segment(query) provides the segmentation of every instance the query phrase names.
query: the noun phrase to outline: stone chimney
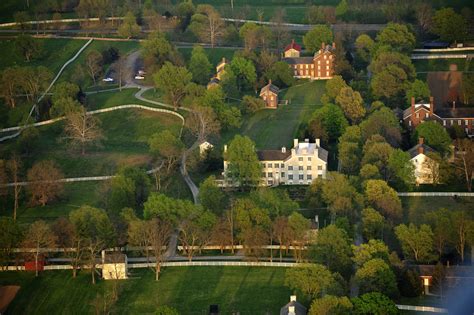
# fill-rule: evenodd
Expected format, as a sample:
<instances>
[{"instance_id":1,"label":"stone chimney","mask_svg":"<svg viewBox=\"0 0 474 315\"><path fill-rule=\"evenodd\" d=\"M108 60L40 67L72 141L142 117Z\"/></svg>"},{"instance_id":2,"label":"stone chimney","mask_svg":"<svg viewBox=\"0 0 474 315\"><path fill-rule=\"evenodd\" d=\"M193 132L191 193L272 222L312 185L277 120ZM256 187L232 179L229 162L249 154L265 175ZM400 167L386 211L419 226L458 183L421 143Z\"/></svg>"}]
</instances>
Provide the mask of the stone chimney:
<instances>
[{"instance_id":1,"label":"stone chimney","mask_svg":"<svg viewBox=\"0 0 474 315\"><path fill-rule=\"evenodd\" d=\"M320 139L315 139L316 146L319 147L320 147Z\"/></svg>"},{"instance_id":2,"label":"stone chimney","mask_svg":"<svg viewBox=\"0 0 474 315\"><path fill-rule=\"evenodd\" d=\"M227 145L224 145L224 153L228 152L227 151Z\"/></svg>"},{"instance_id":3,"label":"stone chimney","mask_svg":"<svg viewBox=\"0 0 474 315\"><path fill-rule=\"evenodd\" d=\"M453 100L452 105L452 109L455 110L456 108L456 101Z\"/></svg>"},{"instance_id":4,"label":"stone chimney","mask_svg":"<svg viewBox=\"0 0 474 315\"><path fill-rule=\"evenodd\" d=\"M334 41L332 44L332 48L335 49L336 49L336 45Z\"/></svg>"},{"instance_id":5,"label":"stone chimney","mask_svg":"<svg viewBox=\"0 0 474 315\"><path fill-rule=\"evenodd\" d=\"M272 80L270 78L269 83L270 86L272 84Z\"/></svg>"},{"instance_id":6,"label":"stone chimney","mask_svg":"<svg viewBox=\"0 0 474 315\"><path fill-rule=\"evenodd\" d=\"M224 63L226 63L226 60L224 56L222 59L223 64Z\"/></svg>"},{"instance_id":7,"label":"stone chimney","mask_svg":"<svg viewBox=\"0 0 474 315\"><path fill-rule=\"evenodd\" d=\"M294 148L298 147L298 143L299 143L298 139L294 139L294 143L293 146Z\"/></svg>"},{"instance_id":8,"label":"stone chimney","mask_svg":"<svg viewBox=\"0 0 474 315\"><path fill-rule=\"evenodd\" d=\"M309 143L309 139L307 137L304 141L305 143Z\"/></svg>"},{"instance_id":9,"label":"stone chimney","mask_svg":"<svg viewBox=\"0 0 474 315\"><path fill-rule=\"evenodd\" d=\"M323 51L325 47L325 43L323 41L321 44L321 48Z\"/></svg>"},{"instance_id":10,"label":"stone chimney","mask_svg":"<svg viewBox=\"0 0 474 315\"><path fill-rule=\"evenodd\" d=\"M291 295L290 298L290 302L296 302L297 298L297 296L295 295Z\"/></svg>"},{"instance_id":11,"label":"stone chimney","mask_svg":"<svg viewBox=\"0 0 474 315\"><path fill-rule=\"evenodd\" d=\"M296 313L295 306L289 306L288 311L288 315L296 315Z\"/></svg>"},{"instance_id":12,"label":"stone chimney","mask_svg":"<svg viewBox=\"0 0 474 315\"><path fill-rule=\"evenodd\" d=\"M286 147L282 147L281 150L282 153L286 153Z\"/></svg>"},{"instance_id":13,"label":"stone chimney","mask_svg":"<svg viewBox=\"0 0 474 315\"><path fill-rule=\"evenodd\" d=\"M434 97L432 96L431 95L429 99L430 105L430 118L433 115L434 111Z\"/></svg>"}]
</instances>

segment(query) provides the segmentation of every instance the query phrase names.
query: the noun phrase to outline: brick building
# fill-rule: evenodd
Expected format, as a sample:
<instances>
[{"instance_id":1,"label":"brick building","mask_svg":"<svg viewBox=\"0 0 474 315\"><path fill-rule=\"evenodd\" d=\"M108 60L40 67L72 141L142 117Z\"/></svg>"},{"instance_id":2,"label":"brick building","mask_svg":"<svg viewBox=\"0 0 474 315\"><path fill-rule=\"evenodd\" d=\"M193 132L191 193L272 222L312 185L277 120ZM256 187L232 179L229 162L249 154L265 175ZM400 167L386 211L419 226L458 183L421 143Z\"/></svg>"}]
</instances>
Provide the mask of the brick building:
<instances>
[{"instance_id":1,"label":"brick building","mask_svg":"<svg viewBox=\"0 0 474 315\"><path fill-rule=\"evenodd\" d=\"M315 53L314 57L300 57L301 46L296 45L293 40L292 44L288 45L285 50L283 61L287 62L292 68L294 77L299 79L322 80L331 79L334 75L335 47L335 42L331 45L322 44L321 49Z\"/></svg>"},{"instance_id":2,"label":"brick building","mask_svg":"<svg viewBox=\"0 0 474 315\"><path fill-rule=\"evenodd\" d=\"M273 85L271 79L268 84L261 89L260 93L260 97L265 101L266 105L267 108L271 108L276 109L278 105L278 97L279 89L277 86Z\"/></svg>"},{"instance_id":3,"label":"brick building","mask_svg":"<svg viewBox=\"0 0 474 315\"><path fill-rule=\"evenodd\" d=\"M470 108L463 107L459 108L456 107L456 102L452 102L450 107L446 107L436 108L433 97L430 97L430 103L416 103L414 98L411 99L411 107L403 111L403 122L408 128L413 129L417 127L421 123L425 121L434 121L440 123L443 127L448 128L452 127L456 125L463 129L468 135L472 135L474 130L474 108L470 107Z\"/></svg>"}]
</instances>

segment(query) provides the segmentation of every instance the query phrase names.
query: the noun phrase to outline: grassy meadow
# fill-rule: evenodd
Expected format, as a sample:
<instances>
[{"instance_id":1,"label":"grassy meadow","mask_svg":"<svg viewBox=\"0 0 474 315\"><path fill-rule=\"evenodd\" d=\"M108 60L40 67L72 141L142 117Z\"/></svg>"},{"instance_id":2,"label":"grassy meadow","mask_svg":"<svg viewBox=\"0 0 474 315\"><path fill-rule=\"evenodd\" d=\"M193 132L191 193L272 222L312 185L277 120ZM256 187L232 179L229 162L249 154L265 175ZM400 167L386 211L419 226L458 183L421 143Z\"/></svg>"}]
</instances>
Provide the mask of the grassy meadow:
<instances>
[{"instance_id":1,"label":"grassy meadow","mask_svg":"<svg viewBox=\"0 0 474 315\"><path fill-rule=\"evenodd\" d=\"M289 299L291 292L284 284L286 268L244 267L168 267L163 270L160 280L155 282L153 271L133 269L131 279L119 282L120 290L119 298L112 310L118 314L153 314L158 306L167 305L176 308L182 314L190 315L207 313L211 304L218 304L222 314L229 314L233 311L239 311L243 315L271 313L276 314ZM80 273L77 279L73 279L70 272L64 271L43 272L37 279L33 273L1 272L0 284L13 284L22 285L20 290L6 314L94 314L95 310L91 305L96 297L110 291L112 286L110 282L101 281L95 286L91 284L89 272Z\"/></svg>"}]
</instances>

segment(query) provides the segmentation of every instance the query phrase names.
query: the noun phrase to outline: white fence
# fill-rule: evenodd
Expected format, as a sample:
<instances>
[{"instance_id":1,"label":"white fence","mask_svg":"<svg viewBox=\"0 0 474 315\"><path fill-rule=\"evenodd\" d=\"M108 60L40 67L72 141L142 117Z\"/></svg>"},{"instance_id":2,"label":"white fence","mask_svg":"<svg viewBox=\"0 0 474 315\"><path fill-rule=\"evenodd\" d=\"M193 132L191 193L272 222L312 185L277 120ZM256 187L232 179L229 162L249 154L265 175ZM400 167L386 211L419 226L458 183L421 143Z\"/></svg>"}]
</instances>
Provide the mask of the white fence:
<instances>
[{"instance_id":1,"label":"white fence","mask_svg":"<svg viewBox=\"0 0 474 315\"><path fill-rule=\"evenodd\" d=\"M473 58L474 54L412 54L410 58L414 60L431 59L462 59Z\"/></svg>"},{"instance_id":2,"label":"white fence","mask_svg":"<svg viewBox=\"0 0 474 315\"><path fill-rule=\"evenodd\" d=\"M405 197L474 197L474 192L397 192L398 196Z\"/></svg>"},{"instance_id":3,"label":"white fence","mask_svg":"<svg viewBox=\"0 0 474 315\"><path fill-rule=\"evenodd\" d=\"M447 48L429 49L414 49L413 52L442 52L461 51L474 51L474 47L461 47L459 48Z\"/></svg>"},{"instance_id":4,"label":"white fence","mask_svg":"<svg viewBox=\"0 0 474 315\"><path fill-rule=\"evenodd\" d=\"M403 310L413 311L422 312L440 313L444 313L447 314L449 310L442 308L427 306L423 306L403 305L396 305L398 309Z\"/></svg>"},{"instance_id":5,"label":"white fence","mask_svg":"<svg viewBox=\"0 0 474 315\"><path fill-rule=\"evenodd\" d=\"M294 263L272 262L253 262L231 261L196 261L188 262L185 261L181 262L165 262L160 265L166 267L179 267L202 266L234 266L257 267L285 267L285 268L298 266L300 264ZM153 267L156 265L153 263L137 263L135 264L128 264L128 268L144 268Z\"/></svg>"}]
</instances>

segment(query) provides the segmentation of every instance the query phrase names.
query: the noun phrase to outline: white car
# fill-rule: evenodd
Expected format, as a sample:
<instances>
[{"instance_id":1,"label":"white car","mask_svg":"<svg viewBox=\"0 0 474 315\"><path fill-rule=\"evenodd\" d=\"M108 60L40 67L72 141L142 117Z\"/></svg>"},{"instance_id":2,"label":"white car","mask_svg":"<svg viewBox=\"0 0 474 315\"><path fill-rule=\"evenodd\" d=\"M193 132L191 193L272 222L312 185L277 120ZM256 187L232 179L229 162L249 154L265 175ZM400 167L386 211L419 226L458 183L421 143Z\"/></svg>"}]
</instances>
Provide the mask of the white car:
<instances>
[{"instance_id":1,"label":"white car","mask_svg":"<svg viewBox=\"0 0 474 315\"><path fill-rule=\"evenodd\" d=\"M106 82L114 82L114 79L110 77L106 77L108 78L105 78L101 81Z\"/></svg>"},{"instance_id":2,"label":"white car","mask_svg":"<svg viewBox=\"0 0 474 315\"><path fill-rule=\"evenodd\" d=\"M142 76L146 75L146 72L143 70L139 70L138 73L138 75Z\"/></svg>"},{"instance_id":3,"label":"white car","mask_svg":"<svg viewBox=\"0 0 474 315\"><path fill-rule=\"evenodd\" d=\"M134 78L137 80L143 80L146 78L144 76L140 75L136 75Z\"/></svg>"}]
</instances>

